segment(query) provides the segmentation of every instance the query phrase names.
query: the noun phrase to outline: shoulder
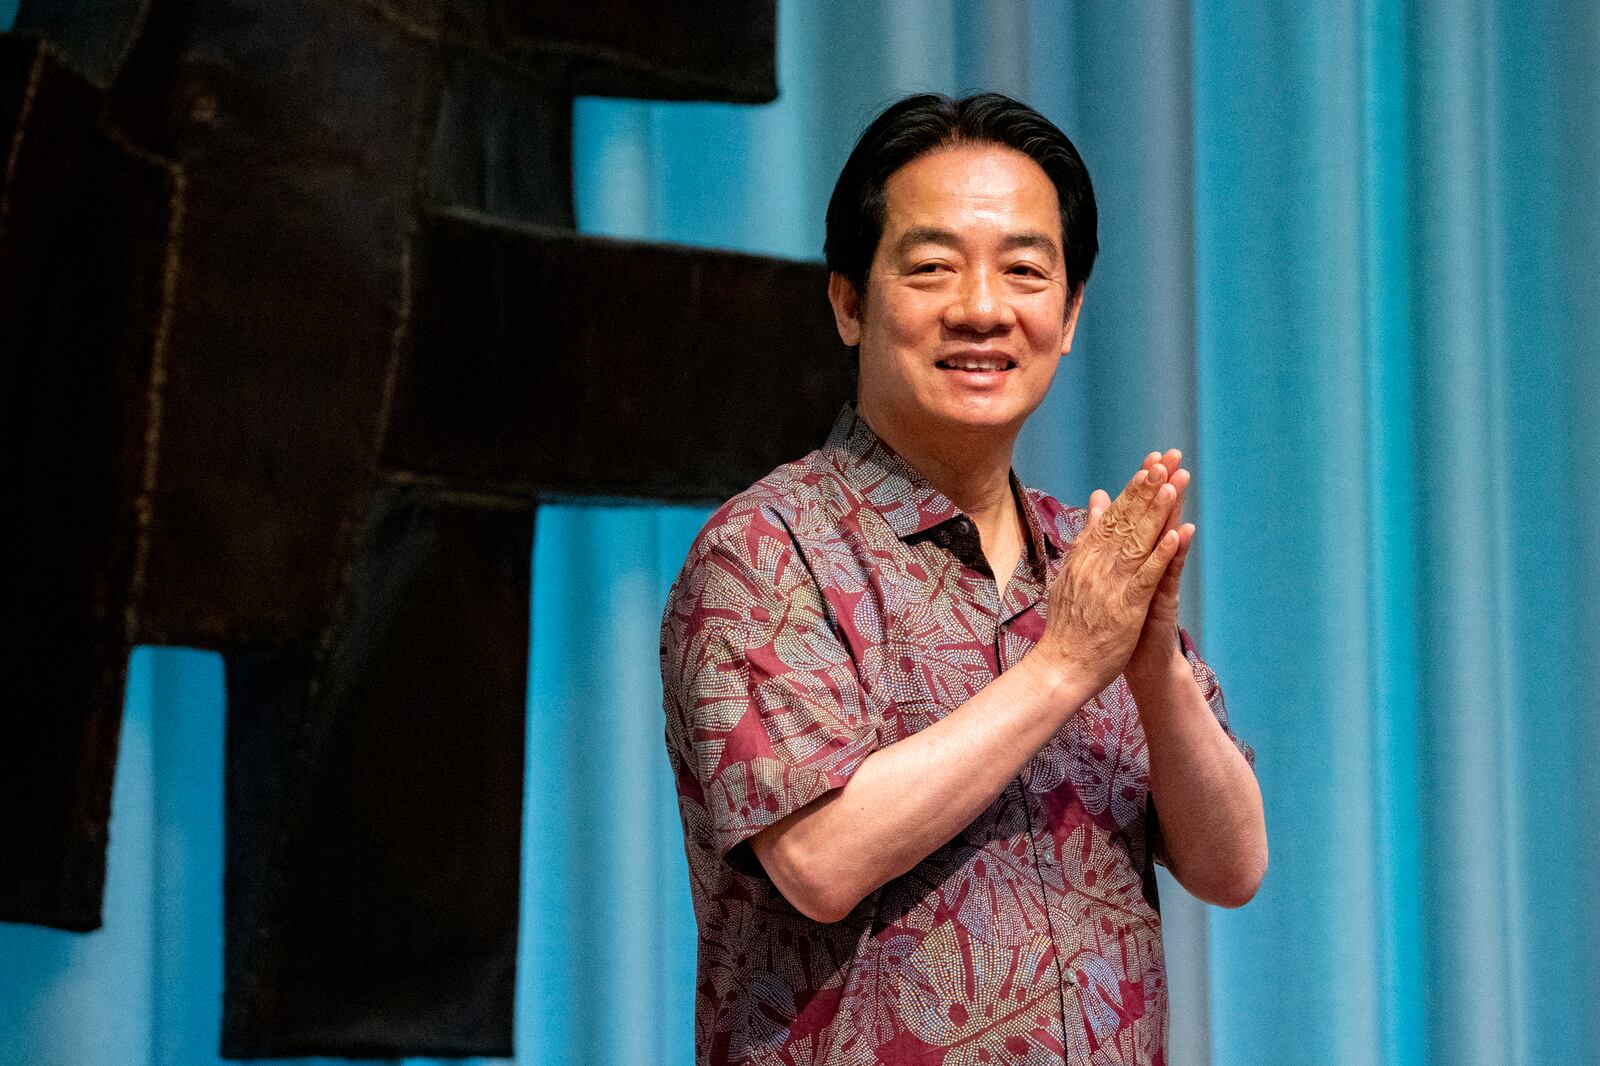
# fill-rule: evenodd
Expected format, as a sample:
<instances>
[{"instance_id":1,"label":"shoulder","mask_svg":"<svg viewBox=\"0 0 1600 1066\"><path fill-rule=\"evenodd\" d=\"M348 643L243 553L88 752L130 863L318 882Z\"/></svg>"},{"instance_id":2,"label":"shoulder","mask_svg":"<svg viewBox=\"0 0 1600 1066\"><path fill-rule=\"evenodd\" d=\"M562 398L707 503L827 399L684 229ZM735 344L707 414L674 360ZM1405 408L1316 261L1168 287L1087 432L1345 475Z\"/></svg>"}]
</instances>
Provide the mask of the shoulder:
<instances>
[{"instance_id":1,"label":"shoulder","mask_svg":"<svg viewBox=\"0 0 1600 1066\"><path fill-rule=\"evenodd\" d=\"M794 604L817 604L821 599L804 557L799 530L813 520L808 514L823 510L819 481L827 475L814 454L781 466L716 509L698 533L667 596L662 618L662 652L665 676L670 677L679 657L710 641L747 642L750 627L764 627L772 618L791 615Z\"/></svg>"},{"instance_id":2,"label":"shoulder","mask_svg":"<svg viewBox=\"0 0 1600 1066\"><path fill-rule=\"evenodd\" d=\"M717 508L708 519L691 546L688 562L693 564L713 555L729 556L756 565L771 554L775 542L788 543L797 527L810 522L808 513L816 509L822 495L818 453L812 453L804 458L782 465Z\"/></svg>"},{"instance_id":3,"label":"shoulder","mask_svg":"<svg viewBox=\"0 0 1600 1066\"><path fill-rule=\"evenodd\" d=\"M739 586L744 593L756 598L785 595L808 578L797 556L802 545L808 544L830 526L834 509L830 502L837 490L829 478L835 473L830 462L817 451L779 467L717 508L694 539L669 601L669 607L686 599L699 599L709 582L720 587Z\"/></svg>"}]
</instances>

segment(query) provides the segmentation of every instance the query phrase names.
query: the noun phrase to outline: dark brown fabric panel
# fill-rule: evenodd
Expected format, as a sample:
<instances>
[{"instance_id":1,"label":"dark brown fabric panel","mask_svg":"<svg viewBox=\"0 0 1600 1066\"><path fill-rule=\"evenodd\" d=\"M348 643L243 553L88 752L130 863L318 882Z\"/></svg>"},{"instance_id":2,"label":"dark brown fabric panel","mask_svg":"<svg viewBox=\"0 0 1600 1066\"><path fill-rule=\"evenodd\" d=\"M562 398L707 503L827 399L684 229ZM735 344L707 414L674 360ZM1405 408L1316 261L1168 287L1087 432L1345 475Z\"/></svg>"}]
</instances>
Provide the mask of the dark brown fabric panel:
<instances>
[{"instance_id":1,"label":"dark brown fabric panel","mask_svg":"<svg viewBox=\"0 0 1600 1066\"><path fill-rule=\"evenodd\" d=\"M227 656L228 698L227 992L223 1053L235 1057L322 1055L509 1055L517 927L532 508L433 498L398 490L381 492L368 512L335 639L324 654L239 652Z\"/></svg>"},{"instance_id":2,"label":"dark brown fabric panel","mask_svg":"<svg viewBox=\"0 0 1600 1066\"><path fill-rule=\"evenodd\" d=\"M427 201L436 206L469 209L490 217L567 230L575 226L571 151L572 99L557 76L520 66L484 62L481 54L448 44L443 47L444 85L427 170Z\"/></svg>"},{"instance_id":3,"label":"dark brown fabric panel","mask_svg":"<svg viewBox=\"0 0 1600 1066\"><path fill-rule=\"evenodd\" d=\"M531 3L526 0L365 0L429 34L477 52L494 62L559 71L571 94L670 100L712 100L749 103L768 102L776 97L776 0L720 0L714 3L651 3L640 0L589 0L585 2Z\"/></svg>"},{"instance_id":4,"label":"dark brown fabric panel","mask_svg":"<svg viewBox=\"0 0 1600 1066\"><path fill-rule=\"evenodd\" d=\"M826 273L817 265L682 247L518 230L467 216L425 215L418 246L413 344L399 378L384 463L391 470L452 483L562 497L640 498L716 502L816 444L851 391L850 357L839 341L826 300Z\"/></svg>"},{"instance_id":5,"label":"dark brown fabric panel","mask_svg":"<svg viewBox=\"0 0 1600 1066\"><path fill-rule=\"evenodd\" d=\"M404 295L406 247L438 89L435 50L349 0L210 0L153 20L116 90L118 111L166 112L170 124L158 134L187 174L184 253L176 283L168 358L167 405L157 480L146 598L140 606L141 641L214 647L313 641L326 625L349 543L369 490L385 385Z\"/></svg>"},{"instance_id":6,"label":"dark brown fabric panel","mask_svg":"<svg viewBox=\"0 0 1600 1066\"><path fill-rule=\"evenodd\" d=\"M5 146L0 193L0 456L4 456L13 547L10 565L0 570L0 601L7 609L0 650L0 918L82 930L99 926L106 838L127 660L126 611L137 560L136 500L144 468L154 346L172 218L173 177L165 167L130 153L97 126L102 95L42 47L21 36L0 37L0 145Z\"/></svg>"},{"instance_id":7,"label":"dark brown fabric panel","mask_svg":"<svg viewBox=\"0 0 1600 1066\"><path fill-rule=\"evenodd\" d=\"M576 94L672 99L712 99L751 103L767 102L775 98L776 0L742 0L719 3L642 3L637 0L593 0L570 4L527 3L522 0L489 0L503 39L513 49L570 57L570 82Z\"/></svg>"},{"instance_id":8,"label":"dark brown fabric panel","mask_svg":"<svg viewBox=\"0 0 1600 1066\"><path fill-rule=\"evenodd\" d=\"M557 9L489 0L27 0L23 18L60 42L65 65L18 35L0 35L0 149L13 156L0 197L0 451L14 465L22 563L0 580L10 619L1 651L0 918L86 930L98 925L111 787L129 640L224 649L229 684L225 1051L230 1055L509 1055L516 942L532 500L541 495L715 500L813 444L848 391L845 359L829 326L820 268L751 257L571 236L571 93L752 100L772 97L774 0L751 0L690 10L618 0ZM390 470L379 461L396 381L405 381Z\"/></svg>"}]
</instances>

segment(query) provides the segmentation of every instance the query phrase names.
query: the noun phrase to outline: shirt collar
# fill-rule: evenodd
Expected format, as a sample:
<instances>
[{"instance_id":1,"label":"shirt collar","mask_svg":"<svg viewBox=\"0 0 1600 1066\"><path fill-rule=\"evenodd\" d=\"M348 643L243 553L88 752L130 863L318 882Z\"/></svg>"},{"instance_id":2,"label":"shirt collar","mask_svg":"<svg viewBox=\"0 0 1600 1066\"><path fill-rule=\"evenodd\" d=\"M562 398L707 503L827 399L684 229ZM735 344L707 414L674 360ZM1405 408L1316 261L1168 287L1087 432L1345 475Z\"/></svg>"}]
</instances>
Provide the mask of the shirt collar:
<instances>
[{"instance_id":1,"label":"shirt collar","mask_svg":"<svg viewBox=\"0 0 1600 1066\"><path fill-rule=\"evenodd\" d=\"M838 415L823 450L852 489L883 518L892 531L903 540L965 515L873 431L851 403L847 403ZM1031 557L1038 560L1040 544L1051 556L1059 555L1066 547L1052 523L1041 522L1032 492L1023 486L1014 471L1008 472L1014 496L1022 503Z\"/></svg>"}]
</instances>

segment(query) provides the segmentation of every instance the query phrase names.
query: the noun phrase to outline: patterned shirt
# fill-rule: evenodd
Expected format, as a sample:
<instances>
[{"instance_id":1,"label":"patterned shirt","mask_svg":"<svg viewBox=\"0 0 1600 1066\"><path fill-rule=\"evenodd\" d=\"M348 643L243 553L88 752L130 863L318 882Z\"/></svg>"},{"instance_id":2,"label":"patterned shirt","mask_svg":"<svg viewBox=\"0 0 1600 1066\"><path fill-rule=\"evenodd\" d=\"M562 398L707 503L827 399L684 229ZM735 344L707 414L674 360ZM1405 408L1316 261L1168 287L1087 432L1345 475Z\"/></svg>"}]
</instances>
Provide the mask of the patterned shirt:
<instances>
[{"instance_id":1,"label":"patterned shirt","mask_svg":"<svg viewBox=\"0 0 1600 1066\"><path fill-rule=\"evenodd\" d=\"M927 727L965 702L1028 651L1043 633L1046 590L1086 516L1011 480L1026 522L1028 546L1002 597L983 558L974 524L845 407L824 448L771 474L718 509L697 539L669 597L661 633L667 745L676 780L699 935L695 1025L698 1063L821 1064L1165 1063L1166 987L1152 862L1159 849L1144 736L1128 686L1120 677L1071 718L972 824L909 872L882 886L837 923L819 923L798 912L763 874L748 838L846 782L867 755ZM1228 722L1216 678L1181 636L1198 681L1224 731Z\"/></svg>"}]
</instances>

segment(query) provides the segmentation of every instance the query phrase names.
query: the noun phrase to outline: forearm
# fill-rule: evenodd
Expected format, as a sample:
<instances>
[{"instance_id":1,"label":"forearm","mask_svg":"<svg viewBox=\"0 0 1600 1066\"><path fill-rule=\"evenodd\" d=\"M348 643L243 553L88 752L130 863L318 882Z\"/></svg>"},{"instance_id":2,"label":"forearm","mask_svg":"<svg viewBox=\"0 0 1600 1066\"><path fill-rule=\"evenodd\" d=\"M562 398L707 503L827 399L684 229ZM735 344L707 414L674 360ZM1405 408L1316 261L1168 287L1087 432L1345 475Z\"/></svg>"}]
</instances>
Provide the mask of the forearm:
<instances>
[{"instance_id":1,"label":"forearm","mask_svg":"<svg viewBox=\"0 0 1600 1066\"><path fill-rule=\"evenodd\" d=\"M764 831L751 841L763 867L786 898L805 914L822 921L839 920L876 888L911 869L977 818L995 799L1028 760L1093 694L1092 683L1069 678L1041 657L1031 654L938 722L865 758L845 785Z\"/></svg>"},{"instance_id":2,"label":"forearm","mask_svg":"<svg viewBox=\"0 0 1600 1066\"><path fill-rule=\"evenodd\" d=\"M1195 679L1191 663L1175 648L1170 659L1150 676L1128 676L1148 743L1150 787L1158 812L1170 870L1185 888L1207 903L1239 907L1254 895L1267 866L1267 845L1261 794L1252 769L1218 722Z\"/></svg>"}]
</instances>

